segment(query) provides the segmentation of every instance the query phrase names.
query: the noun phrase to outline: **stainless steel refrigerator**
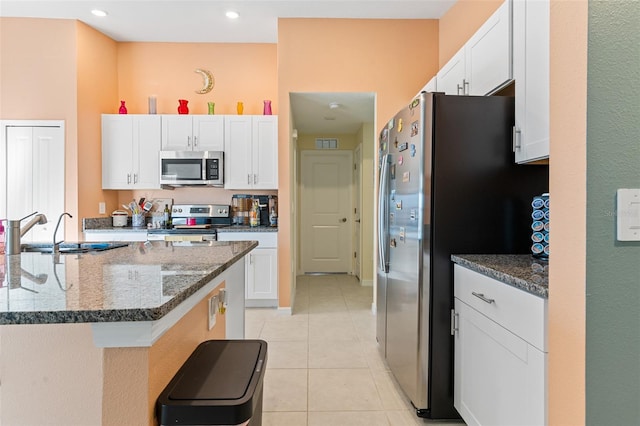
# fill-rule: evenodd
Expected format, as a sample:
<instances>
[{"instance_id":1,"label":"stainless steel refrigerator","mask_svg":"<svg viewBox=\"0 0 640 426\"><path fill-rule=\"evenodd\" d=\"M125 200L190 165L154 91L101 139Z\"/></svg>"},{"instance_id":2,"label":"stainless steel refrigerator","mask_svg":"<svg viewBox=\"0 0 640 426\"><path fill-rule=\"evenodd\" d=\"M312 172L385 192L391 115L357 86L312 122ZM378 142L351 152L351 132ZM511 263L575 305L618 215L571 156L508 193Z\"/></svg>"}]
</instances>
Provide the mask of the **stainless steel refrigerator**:
<instances>
[{"instance_id":1,"label":"stainless steel refrigerator","mask_svg":"<svg viewBox=\"0 0 640 426\"><path fill-rule=\"evenodd\" d=\"M437 419L458 418L458 414L453 405L453 337L451 333L451 317L453 306L453 266L450 259L451 254L529 253L531 201L533 196L548 191L548 165L523 166L514 164L511 141L514 118L514 101L512 97L477 97L422 93L387 123L379 138L379 208L377 294L377 337L380 350L394 376L417 410L417 416Z\"/></svg>"}]
</instances>

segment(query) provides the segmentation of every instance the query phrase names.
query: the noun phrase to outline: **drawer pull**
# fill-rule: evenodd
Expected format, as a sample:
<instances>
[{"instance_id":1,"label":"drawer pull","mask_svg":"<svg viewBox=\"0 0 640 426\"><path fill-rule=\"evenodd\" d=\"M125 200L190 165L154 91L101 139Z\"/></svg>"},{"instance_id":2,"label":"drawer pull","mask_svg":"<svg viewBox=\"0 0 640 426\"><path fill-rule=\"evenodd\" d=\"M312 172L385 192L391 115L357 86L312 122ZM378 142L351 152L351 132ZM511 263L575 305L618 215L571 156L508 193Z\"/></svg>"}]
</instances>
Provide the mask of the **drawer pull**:
<instances>
[{"instance_id":1,"label":"drawer pull","mask_svg":"<svg viewBox=\"0 0 640 426\"><path fill-rule=\"evenodd\" d=\"M477 292L472 292L472 296L473 295L480 299L489 304L491 304L495 302L495 299L490 299L485 297L484 294L476 293Z\"/></svg>"}]
</instances>

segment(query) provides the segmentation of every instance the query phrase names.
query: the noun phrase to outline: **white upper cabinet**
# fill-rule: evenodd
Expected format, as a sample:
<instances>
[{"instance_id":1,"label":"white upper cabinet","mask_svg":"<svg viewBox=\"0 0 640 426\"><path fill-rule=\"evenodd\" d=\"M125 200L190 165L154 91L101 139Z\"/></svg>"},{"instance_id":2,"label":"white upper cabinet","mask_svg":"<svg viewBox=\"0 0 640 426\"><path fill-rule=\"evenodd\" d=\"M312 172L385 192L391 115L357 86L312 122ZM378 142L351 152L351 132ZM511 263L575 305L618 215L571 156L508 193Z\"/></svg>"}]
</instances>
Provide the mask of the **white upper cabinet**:
<instances>
[{"instance_id":1,"label":"white upper cabinet","mask_svg":"<svg viewBox=\"0 0 640 426\"><path fill-rule=\"evenodd\" d=\"M224 151L224 116L218 115L162 115L162 151Z\"/></svg>"},{"instance_id":2,"label":"white upper cabinet","mask_svg":"<svg viewBox=\"0 0 640 426\"><path fill-rule=\"evenodd\" d=\"M506 0L478 30L458 52L444 65L437 75L437 91L452 95L487 95L504 85L512 79L511 30L511 1Z\"/></svg>"},{"instance_id":3,"label":"white upper cabinet","mask_svg":"<svg viewBox=\"0 0 640 426\"><path fill-rule=\"evenodd\" d=\"M138 115L102 114L102 189L159 189L159 157L161 130L161 118L157 115Z\"/></svg>"},{"instance_id":4,"label":"white upper cabinet","mask_svg":"<svg viewBox=\"0 0 640 426\"><path fill-rule=\"evenodd\" d=\"M515 84L515 112L514 149L516 162L523 163L548 158L549 154L549 19L550 9L548 0L538 0L534 1L514 0L513 7L513 64Z\"/></svg>"},{"instance_id":5,"label":"white upper cabinet","mask_svg":"<svg viewBox=\"0 0 640 426\"><path fill-rule=\"evenodd\" d=\"M269 115L261 116L227 115L225 119L225 189L278 189L278 171L277 116Z\"/></svg>"},{"instance_id":6,"label":"white upper cabinet","mask_svg":"<svg viewBox=\"0 0 640 426\"><path fill-rule=\"evenodd\" d=\"M468 82L468 95L484 95L490 93L499 88L512 79L511 32L511 1L505 1L471 38L465 46L466 58L466 70L465 74Z\"/></svg>"},{"instance_id":7,"label":"white upper cabinet","mask_svg":"<svg viewBox=\"0 0 640 426\"><path fill-rule=\"evenodd\" d=\"M437 87L439 92L443 92L448 95L464 95L467 88L465 61L465 48L463 47L447 62L437 74Z\"/></svg>"}]
</instances>

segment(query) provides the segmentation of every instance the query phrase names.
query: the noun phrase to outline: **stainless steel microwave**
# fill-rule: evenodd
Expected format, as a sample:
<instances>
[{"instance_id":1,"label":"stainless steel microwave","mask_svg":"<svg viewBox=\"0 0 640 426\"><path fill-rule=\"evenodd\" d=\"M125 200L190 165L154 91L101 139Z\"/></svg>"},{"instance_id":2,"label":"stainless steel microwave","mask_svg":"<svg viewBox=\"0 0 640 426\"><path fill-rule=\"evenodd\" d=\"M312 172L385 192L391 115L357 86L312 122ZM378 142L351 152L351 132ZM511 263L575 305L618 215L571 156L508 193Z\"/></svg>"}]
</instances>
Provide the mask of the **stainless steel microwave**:
<instances>
[{"instance_id":1,"label":"stainless steel microwave","mask_svg":"<svg viewBox=\"0 0 640 426\"><path fill-rule=\"evenodd\" d=\"M224 153L220 151L160 151L160 184L164 186L176 187L185 186L211 186L222 187L224 183Z\"/></svg>"}]
</instances>

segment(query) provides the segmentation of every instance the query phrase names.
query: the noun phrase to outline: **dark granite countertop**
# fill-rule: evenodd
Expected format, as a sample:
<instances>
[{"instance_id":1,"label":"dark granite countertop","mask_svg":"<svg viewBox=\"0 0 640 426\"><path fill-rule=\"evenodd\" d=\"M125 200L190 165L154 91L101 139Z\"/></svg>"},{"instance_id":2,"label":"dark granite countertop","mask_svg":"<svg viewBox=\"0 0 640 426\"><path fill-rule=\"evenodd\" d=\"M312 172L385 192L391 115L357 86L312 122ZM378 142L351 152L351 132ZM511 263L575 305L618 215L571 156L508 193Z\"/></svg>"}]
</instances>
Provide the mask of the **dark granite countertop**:
<instances>
[{"instance_id":1,"label":"dark granite countertop","mask_svg":"<svg viewBox=\"0 0 640 426\"><path fill-rule=\"evenodd\" d=\"M263 226L252 227L244 225L231 225L233 226L222 228L217 228L217 232L221 233L230 232L275 232L279 231L277 227Z\"/></svg>"},{"instance_id":2,"label":"dark granite countertop","mask_svg":"<svg viewBox=\"0 0 640 426\"><path fill-rule=\"evenodd\" d=\"M548 262L543 260L537 259L530 255L451 255L452 261L462 266L512 286L523 290L543 298L548 298Z\"/></svg>"},{"instance_id":3,"label":"dark granite countertop","mask_svg":"<svg viewBox=\"0 0 640 426\"><path fill-rule=\"evenodd\" d=\"M150 242L128 244L124 247L98 252L82 254L61 254L58 259L50 254L33 253L5 256L6 279L0 282L0 324L90 323L101 322L154 321L160 319L197 291L223 272L257 246L256 241L184 243L173 243L161 241Z\"/></svg>"},{"instance_id":4,"label":"dark granite countertop","mask_svg":"<svg viewBox=\"0 0 640 426\"><path fill-rule=\"evenodd\" d=\"M128 226L122 227L113 227L112 220L109 216L108 218L87 218L83 219L83 231L98 232L146 232L148 231L147 227L132 227L129 218ZM232 226L221 228L217 228L217 232L278 232L278 227L263 226L253 227L246 225L232 225Z\"/></svg>"}]
</instances>

